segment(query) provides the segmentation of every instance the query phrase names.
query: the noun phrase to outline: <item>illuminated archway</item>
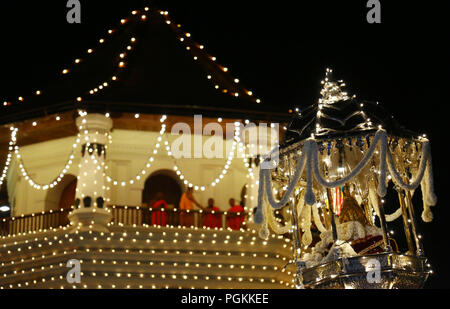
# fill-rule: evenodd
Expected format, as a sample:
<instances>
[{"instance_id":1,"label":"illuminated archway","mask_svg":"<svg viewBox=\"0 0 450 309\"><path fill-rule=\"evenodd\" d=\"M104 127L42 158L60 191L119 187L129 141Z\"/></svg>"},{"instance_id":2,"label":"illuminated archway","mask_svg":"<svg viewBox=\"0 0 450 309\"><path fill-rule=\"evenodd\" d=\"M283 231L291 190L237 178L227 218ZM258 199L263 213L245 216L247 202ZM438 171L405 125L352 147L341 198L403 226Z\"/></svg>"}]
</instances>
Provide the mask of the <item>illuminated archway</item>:
<instances>
[{"instance_id":1,"label":"illuminated archway","mask_svg":"<svg viewBox=\"0 0 450 309\"><path fill-rule=\"evenodd\" d=\"M180 199L185 187L183 183L179 179L175 172L171 170L163 169L154 172L146 179L142 196L142 203L148 205L150 208L155 199L155 197L158 192L162 192L167 203L175 208L177 208Z\"/></svg>"},{"instance_id":2,"label":"illuminated archway","mask_svg":"<svg viewBox=\"0 0 450 309\"><path fill-rule=\"evenodd\" d=\"M77 179L74 175L66 174L63 178L60 183L53 188L48 190L45 201L45 211L61 209L61 208L68 209L74 204L76 188Z\"/></svg>"}]
</instances>

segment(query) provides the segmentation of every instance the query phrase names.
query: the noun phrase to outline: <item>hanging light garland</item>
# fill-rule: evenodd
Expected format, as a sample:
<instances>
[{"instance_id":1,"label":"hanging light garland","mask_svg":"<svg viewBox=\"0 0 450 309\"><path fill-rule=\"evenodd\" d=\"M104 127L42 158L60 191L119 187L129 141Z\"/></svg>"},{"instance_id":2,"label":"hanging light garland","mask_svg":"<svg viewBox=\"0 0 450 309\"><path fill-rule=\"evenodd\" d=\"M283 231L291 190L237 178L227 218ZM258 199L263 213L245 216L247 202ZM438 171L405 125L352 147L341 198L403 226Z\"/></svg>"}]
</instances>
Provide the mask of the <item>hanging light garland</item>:
<instances>
[{"instance_id":1,"label":"hanging light garland","mask_svg":"<svg viewBox=\"0 0 450 309\"><path fill-rule=\"evenodd\" d=\"M2 173L0 177L0 188L3 183L4 179L6 178L7 174L10 164L13 150L15 149L16 145L17 137L16 137L18 130L18 129L14 127L10 127L11 135L9 143L8 153Z\"/></svg>"},{"instance_id":2,"label":"hanging light garland","mask_svg":"<svg viewBox=\"0 0 450 309\"><path fill-rule=\"evenodd\" d=\"M61 182L73 163L74 159L74 154L81 140L80 138L80 134L78 134L77 138L73 146L70 154L68 159L65 164L63 169L59 173L52 181L47 184L40 184L35 181L30 175L25 166L22 156L20 152L19 146L14 146L15 150L14 151L19 164L19 167L21 171L22 175L29 185L35 189L40 190L47 190L52 188L56 186L60 182Z\"/></svg>"},{"instance_id":3,"label":"hanging light garland","mask_svg":"<svg viewBox=\"0 0 450 309\"><path fill-rule=\"evenodd\" d=\"M27 171L21 157L18 146L15 151L22 174L31 186L36 189L45 190L52 188L60 182L67 171L70 167L73 161L73 149L65 166L57 178L49 184L39 184L34 181ZM123 186L127 184L133 184L135 180L140 180L140 175L144 175L146 170L154 159L150 157L146 167L133 179L126 181L119 181L111 179L111 177L107 177L107 181L111 182L115 185L119 185ZM179 35L182 34L184 35L178 39L186 44L186 49L191 50L190 46L185 38L191 38L190 33L185 33L181 31L179 24L170 27ZM216 58L203 51L204 46L195 43L190 40L191 45L195 46L200 50L223 72L228 72L228 68L215 64ZM221 173L210 185L214 186L219 183L221 179L225 176L233 158L233 154L231 154ZM89 94L94 95L110 85L108 81L104 81L89 91ZM182 180L191 187L198 188L204 190L206 186L196 186L186 179L176 165L177 173ZM128 53L126 51L119 53L118 69L124 68L126 64L124 60ZM165 18L167 26L173 25L173 23L168 17L168 11L156 11ZM126 50L129 51L133 48L131 44L136 43L136 37L130 37L130 45L127 45ZM69 68L65 68L60 72L64 75L69 74L72 70ZM84 60L81 58L75 58L73 62L76 66ZM0 184L6 176L7 165L5 165ZM120 25L126 24L129 20L126 18L120 20ZM86 52L89 56L94 53L94 49L90 48ZM103 44L107 41L103 37L98 40L99 44ZM83 97L77 95L76 102L83 102ZM106 34L110 36L117 31L110 29ZM147 17L144 13L139 20L146 21ZM42 95L42 90L36 90L34 95ZM252 96L254 92L245 90L245 92L248 96ZM116 75L112 75L111 81L117 81L118 79ZM233 153L236 148L237 141L233 140ZM130 14L135 15L140 12L134 9ZM239 79L235 78L233 80L235 84L239 84ZM239 92L230 93L238 98ZM212 75L208 73L207 78L212 80ZM3 105L6 106L12 104L5 101ZM23 102L24 98L20 96L18 101ZM7 161L8 165L11 157L9 153ZM160 139L165 131L160 131ZM144 11L149 11L149 7L145 7ZM37 125L37 121L33 121L33 126ZM153 152L156 155L158 146ZM260 103L260 99L256 99L256 103ZM199 59L195 55L194 60ZM214 88L219 89L218 84ZM59 116L57 116L56 120L59 120ZM167 140L166 143L165 141L167 151ZM222 92L227 93L227 91ZM170 153L168 149L168 154Z\"/></svg>"},{"instance_id":4,"label":"hanging light garland","mask_svg":"<svg viewBox=\"0 0 450 309\"><path fill-rule=\"evenodd\" d=\"M213 187L220 183L227 173L235 157L234 153L238 147L238 153L243 153L243 161L248 171L247 177L253 177L253 169L246 161L245 150L245 146L240 140L240 124L236 121L233 140L232 144L232 148L227 157L227 160L220 173L210 184L204 185L197 185L188 180L178 165L174 164L174 169L179 178L187 185L197 190L205 191L207 187L211 186ZM35 189L40 190L47 190L56 186L63 178L73 163L75 150L76 150L81 141L81 135L78 134L68 159L64 167L53 181L47 184L41 184L35 181L27 170L23 161L19 146L15 145L16 138L15 136L18 129L13 129L14 138L14 144L10 143L10 149L13 149L16 155L22 175L29 185ZM104 174L106 181L115 186L122 186L131 185L140 180L148 171L155 159L154 157L158 152L158 150L161 146L162 141L166 128L167 115L163 115L160 119L161 127L152 153L148 158L144 167L132 178L126 181L114 179L110 176ZM169 142L166 140L164 143L167 154L175 160L170 150ZM5 177L6 175L7 167L6 165L1 179L0 177L0 185ZM88 113L80 110L79 115L84 118ZM9 155L7 162L9 166L9 163L11 155ZM111 144L111 134L108 137ZM109 117L108 113L104 116ZM106 166L105 170L110 167ZM109 191L110 187L106 189Z\"/></svg>"},{"instance_id":5,"label":"hanging light garland","mask_svg":"<svg viewBox=\"0 0 450 309\"><path fill-rule=\"evenodd\" d=\"M146 174L148 170L151 166L152 162L154 162L154 155L158 154L158 150L160 147L160 142L161 144L163 134L165 133L166 127L165 120L166 122L167 116L163 115L160 119L161 124L161 128L155 144L151 155L148 157L147 162L143 168L137 173L135 177L132 178L127 181L122 181L116 180L110 177L111 176L106 176L107 183L111 183L115 186L122 186L131 185L140 180L142 176Z\"/></svg>"},{"instance_id":6,"label":"hanging light garland","mask_svg":"<svg viewBox=\"0 0 450 309\"><path fill-rule=\"evenodd\" d=\"M155 10L165 19L165 24L169 26L175 33L180 41L185 45L186 50L193 53L194 49L198 55L192 56L195 61L201 56L208 60L214 66L217 71L227 73L229 72L229 68L216 63L216 57L210 55L204 51L204 45L198 44L191 39L191 34L181 30L181 25L175 23L168 18L168 11ZM245 95L252 99L255 103L260 103L261 99L255 99L252 91L237 86L241 81L237 78L230 78L231 87L238 88L233 90L219 87L219 82L213 83L215 89L219 90L223 93L238 97ZM92 55L103 45L107 42L107 38L112 38L112 36L117 30L113 29L109 29L106 34L98 39L98 46L94 48L90 48L86 50L86 56ZM119 57L118 68L123 69L126 65L125 58L133 48L132 44L136 43L136 37L130 37L130 44L126 46L126 51L120 52ZM87 92L92 95L109 86L111 81L117 81L118 77L114 74L110 80L103 81ZM151 10L146 6L143 13L138 20L145 23L149 17L144 13ZM73 70L69 65L60 70L61 75L69 75ZM120 20L119 26L123 26L129 22L132 16L129 16ZM78 57L73 60L72 66L78 65L84 61L83 57ZM205 77L214 82L214 74L210 71ZM43 94L44 90L35 90L33 93L34 96L39 96ZM2 106L10 106L12 102L4 99ZM76 102L82 102L83 98L80 94L75 99ZM19 96L16 103L24 102L24 96ZM131 15L136 15L140 13L138 10L132 10Z\"/></svg>"},{"instance_id":7,"label":"hanging light garland","mask_svg":"<svg viewBox=\"0 0 450 309\"><path fill-rule=\"evenodd\" d=\"M118 76L120 72L120 70L124 68L125 66L125 58L128 53L124 52L123 52L119 54L120 59L117 65L119 69L118 73L113 75L109 80L106 80L102 82L94 88L89 90L88 92L90 95L94 95L110 86L110 82L115 82L119 80ZM84 100L82 96L77 96L75 100L76 102L80 103ZM130 39L130 44L134 44L136 43L136 39L133 35ZM129 50L127 51L132 50L132 46L131 45L127 45L126 49ZM55 119L58 121L62 118L61 117L57 115ZM32 124L33 126L37 126L37 121L33 121ZM41 90L40 92L39 90L37 95L41 95Z\"/></svg>"},{"instance_id":8,"label":"hanging light garland","mask_svg":"<svg viewBox=\"0 0 450 309\"><path fill-rule=\"evenodd\" d=\"M86 51L85 57L87 57L94 54L95 49L96 50L106 43L108 39L106 38L112 38L112 35L118 31L110 28L105 35L97 40L99 44L94 48L88 48ZM72 62L71 66L67 66L60 70L60 75L69 75L72 71L71 67L78 65L86 59L82 57L77 57ZM2 106L10 106L13 102L4 99ZM40 90L36 90L33 94L35 96L41 96L44 91ZM127 23L128 19L124 18L121 21L119 26L123 26ZM17 103L25 101L23 96L18 96ZM78 98L82 97L77 97L77 101L82 101ZM116 81L116 78L112 79ZM101 85L105 85L102 82Z\"/></svg>"},{"instance_id":9,"label":"hanging light garland","mask_svg":"<svg viewBox=\"0 0 450 309\"><path fill-rule=\"evenodd\" d=\"M119 60L117 64L118 69L120 73L122 69L126 67L126 58L129 54L129 51L133 50L133 46L131 46L137 42L136 38L133 36L129 39L130 43L126 46L126 51L123 51L119 53ZM111 76L110 80L104 81L95 87L89 90L89 95L94 95L110 86L110 82L115 82L119 80L120 79L116 76L120 74L114 74L115 75ZM82 101L82 97L78 96L76 100L78 101L76 102L80 102Z\"/></svg>"},{"instance_id":10,"label":"hanging light garland","mask_svg":"<svg viewBox=\"0 0 450 309\"><path fill-rule=\"evenodd\" d=\"M211 186L214 187L221 182L221 181L225 176L227 174L228 170L232 163L234 158L234 153L238 144L240 140L240 124L236 121L234 135L232 145L232 150L228 154L227 160L220 173L210 184L202 185L195 184L185 177L184 173L181 170L179 166L176 163L173 168L181 181L189 187L194 188L194 190L198 190L205 191L207 187ZM170 156L175 160L177 159L172 155L170 147L168 141L165 141L165 148L169 156Z\"/></svg>"},{"instance_id":11,"label":"hanging light garland","mask_svg":"<svg viewBox=\"0 0 450 309\"><path fill-rule=\"evenodd\" d=\"M177 34L179 41L185 45L185 49L193 54L193 58L196 62L198 59L198 55L204 56L204 58L208 59L210 64L212 64L219 72L229 73L229 68L225 66L220 65L216 62L217 58L214 56L208 54L204 49L204 45L199 44L193 41L189 32L185 32L181 30L181 25L173 22L168 16L169 15L168 11L158 11L165 19L165 23ZM214 86L214 88L222 92L222 93L230 95L234 97L239 97L242 95L246 95L253 101L259 104L261 101L260 99L254 98L253 91L247 90L237 86L240 82L239 78L234 78L230 77L231 88L238 88L241 90L234 90L223 88L222 90L218 83L218 81L214 83L214 77L212 73L206 74L206 78L212 82ZM219 78L216 80L220 80Z\"/></svg>"}]
</instances>

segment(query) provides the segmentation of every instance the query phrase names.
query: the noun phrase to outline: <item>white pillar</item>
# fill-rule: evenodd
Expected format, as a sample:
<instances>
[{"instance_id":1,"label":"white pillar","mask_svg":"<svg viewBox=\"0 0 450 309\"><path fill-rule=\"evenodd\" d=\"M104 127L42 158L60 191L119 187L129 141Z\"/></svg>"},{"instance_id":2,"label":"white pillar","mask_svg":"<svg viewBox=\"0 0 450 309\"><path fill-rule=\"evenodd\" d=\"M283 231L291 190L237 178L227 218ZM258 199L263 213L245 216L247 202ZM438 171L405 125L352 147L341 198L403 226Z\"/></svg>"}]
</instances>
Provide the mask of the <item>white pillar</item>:
<instances>
[{"instance_id":1,"label":"white pillar","mask_svg":"<svg viewBox=\"0 0 450 309\"><path fill-rule=\"evenodd\" d=\"M89 114L76 118L76 124L80 133L80 137L82 148L81 158L77 180L76 196L75 203L75 210L68 215L72 225L79 230L85 230L108 231L107 226L111 219L111 211L105 208L106 195L105 176L105 168L106 146L108 143L108 134L112 127L112 120L102 114Z\"/></svg>"}]
</instances>

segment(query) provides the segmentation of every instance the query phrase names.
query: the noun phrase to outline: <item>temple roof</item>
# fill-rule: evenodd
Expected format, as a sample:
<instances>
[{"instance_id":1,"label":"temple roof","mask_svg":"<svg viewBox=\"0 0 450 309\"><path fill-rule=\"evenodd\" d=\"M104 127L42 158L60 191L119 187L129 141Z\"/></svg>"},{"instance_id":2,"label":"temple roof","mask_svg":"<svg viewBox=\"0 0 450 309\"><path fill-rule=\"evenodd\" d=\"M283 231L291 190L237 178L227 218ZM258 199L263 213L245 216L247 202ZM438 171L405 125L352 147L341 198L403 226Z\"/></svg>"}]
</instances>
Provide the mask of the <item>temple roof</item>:
<instances>
[{"instance_id":1,"label":"temple roof","mask_svg":"<svg viewBox=\"0 0 450 309\"><path fill-rule=\"evenodd\" d=\"M6 124L74 110L86 110L90 112L117 112L184 115L201 114L207 117L223 117L278 121L289 120L288 114L280 112L276 107L267 104L231 74L230 70L205 51L204 47L193 40L190 33L183 32L182 27L169 19L168 12L146 8L134 11L127 17L121 20L116 29L105 29L105 36L99 39L97 46L87 47L84 55L74 59L72 64L62 68L60 74L44 88L31 92L13 100L7 100L3 102L0 124Z\"/></svg>"}]
</instances>

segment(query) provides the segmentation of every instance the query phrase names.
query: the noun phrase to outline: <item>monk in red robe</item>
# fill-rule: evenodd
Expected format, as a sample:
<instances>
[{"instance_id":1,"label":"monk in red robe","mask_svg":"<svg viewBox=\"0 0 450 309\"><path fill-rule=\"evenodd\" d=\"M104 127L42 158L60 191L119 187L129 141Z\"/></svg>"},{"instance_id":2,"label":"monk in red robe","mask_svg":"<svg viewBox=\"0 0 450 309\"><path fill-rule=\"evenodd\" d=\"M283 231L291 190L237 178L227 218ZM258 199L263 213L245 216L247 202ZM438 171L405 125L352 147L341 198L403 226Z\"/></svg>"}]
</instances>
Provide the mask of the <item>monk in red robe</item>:
<instances>
[{"instance_id":1,"label":"monk in red robe","mask_svg":"<svg viewBox=\"0 0 450 309\"><path fill-rule=\"evenodd\" d=\"M210 198L209 200L208 198L208 204L206 208L205 209L206 214L204 217L203 227L215 228L219 228L222 226L221 221L220 209L218 207L214 206L214 199Z\"/></svg>"},{"instance_id":2,"label":"monk in red robe","mask_svg":"<svg viewBox=\"0 0 450 309\"><path fill-rule=\"evenodd\" d=\"M158 192L155 197L155 201L151 206L152 210L153 208L152 215L152 225L166 226L168 221L168 215L166 210L167 210L168 205L166 201L164 199L164 195L162 192Z\"/></svg>"},{"instance_id":3,"label":"monk in red robe","mask_svg":"<svg viewBox=\"0 0 450 309\"><path fill-rule=\"evenodd\" d=\"M243 225L245 215L245 211L243 207L240 205L235 203L235 202L234 198L230 198L229 202L230 208L228 211L227 220L227 226L234 230L239 230Z\"/></svg>"}]
</instances>

